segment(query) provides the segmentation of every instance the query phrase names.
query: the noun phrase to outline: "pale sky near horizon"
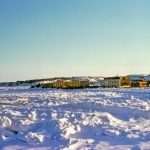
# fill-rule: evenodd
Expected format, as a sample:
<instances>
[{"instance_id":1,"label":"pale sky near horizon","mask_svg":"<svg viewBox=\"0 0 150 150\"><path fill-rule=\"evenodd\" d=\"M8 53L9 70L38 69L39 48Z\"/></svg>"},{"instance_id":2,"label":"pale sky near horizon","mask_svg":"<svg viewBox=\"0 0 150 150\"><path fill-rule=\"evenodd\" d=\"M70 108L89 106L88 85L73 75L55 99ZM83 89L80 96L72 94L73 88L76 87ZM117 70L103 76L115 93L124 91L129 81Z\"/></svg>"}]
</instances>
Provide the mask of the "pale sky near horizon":
<instances>
[{"instance_id":1,"label":"pale sky near horizon","mask_svg":"<svg viewBox=\"0 0 150 150\"><path fill-rule=\"evenodd\" d=\"M150 53L150 0L126 0L122 1L118 0L0 0L0 81L11 81L62 76L84 76L82 75L104 76L132 74L150 74L150 68L149 70L150 63L149 57Z\"/></svg>"}]
</instances>

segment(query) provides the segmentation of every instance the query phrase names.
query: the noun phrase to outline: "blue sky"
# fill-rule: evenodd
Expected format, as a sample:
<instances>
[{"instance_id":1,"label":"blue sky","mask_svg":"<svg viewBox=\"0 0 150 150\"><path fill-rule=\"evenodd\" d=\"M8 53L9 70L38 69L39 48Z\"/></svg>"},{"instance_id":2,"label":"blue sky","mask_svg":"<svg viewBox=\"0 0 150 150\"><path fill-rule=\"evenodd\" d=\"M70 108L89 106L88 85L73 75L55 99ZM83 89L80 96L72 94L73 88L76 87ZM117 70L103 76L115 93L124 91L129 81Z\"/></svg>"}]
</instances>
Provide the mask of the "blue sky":
<instances>
[{"instance_id":1,"label":"blue sky","mask_svg":"<svg viewBox=\"0 0 150 150\"><path fill-rule=\"evenodd\" d=\"M20 0L0 0L0 81L11 81L60 76L64 76L101 75L106 76L131 74L136 73L140 74L143 73L147 74L150 73L150 62L149 58L150 52L150 29L150 0L127 0L123 1L119 0Z\"/></svg>"}]
</instances>

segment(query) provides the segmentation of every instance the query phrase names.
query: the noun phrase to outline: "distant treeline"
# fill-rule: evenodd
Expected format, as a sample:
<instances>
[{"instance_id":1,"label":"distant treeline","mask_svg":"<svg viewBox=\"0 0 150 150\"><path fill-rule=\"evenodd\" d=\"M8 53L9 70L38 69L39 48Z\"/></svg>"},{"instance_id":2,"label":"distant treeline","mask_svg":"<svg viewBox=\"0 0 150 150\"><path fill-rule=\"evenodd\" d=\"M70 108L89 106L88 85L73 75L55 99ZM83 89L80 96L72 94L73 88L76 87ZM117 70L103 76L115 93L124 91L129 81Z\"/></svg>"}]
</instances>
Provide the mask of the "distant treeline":
<instances>
[{"instance_id":1,"label":"distant treeline","mask_svg":"<svg viewBox=\"0 0 150 150\"><path fill-rule=\"evenodd\" d=\"M17 85L26 84L31 84L37 82L47 81L51 81L59 79L66 80L71 79L68 77L54 77L56 78L51 78L37 79L27 80L23 81L9 82L2 82L1 81L0 86L11 86L9 87L14 86L16 85L17 87Z\"/></svg>"},{"instance_id":2,"label":"distant treeline","mask_svg":"<svg viewBox=\"0 0 150 150\"><path fill-rule=\"evenodd\" d=\"M51 81L59 79L66 80L71 79L68 77L54 77L56 78L52 78L38 79L29 80L21 81L16 81L16 83L21 84L25 84L23 83L30 84L37 82L47 81Z\"/></svg>"}]
</instances>

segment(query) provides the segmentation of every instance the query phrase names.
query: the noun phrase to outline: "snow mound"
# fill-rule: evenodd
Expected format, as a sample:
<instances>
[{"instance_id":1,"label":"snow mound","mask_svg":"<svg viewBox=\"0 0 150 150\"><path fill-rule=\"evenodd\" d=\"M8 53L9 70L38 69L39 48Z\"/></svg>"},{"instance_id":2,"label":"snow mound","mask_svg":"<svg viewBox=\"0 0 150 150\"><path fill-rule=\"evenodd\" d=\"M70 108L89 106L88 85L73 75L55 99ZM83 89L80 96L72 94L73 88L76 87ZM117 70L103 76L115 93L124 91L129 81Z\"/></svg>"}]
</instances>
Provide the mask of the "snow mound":
<instances>
[{"instance_id":1,"label":"snow mound","mask_svg":"<svg viewBox=\"0 0 150 150\"><path fill-rule=\"evenodd\" d=\"M0 126L4 128L9 127L10 127L12 123L11 119L6 116L2 117L0 117Z\"/></svg>"},{"instance_id":2,"label":"snow mound","mask_svg":"<svg viewBox=\"0 0 150 150\"><path fill-rule=\"evenodd\" d=\"M19 98L15 100L17 101L15 102L20 103L28 103L28 99L26 98Z\"/></svg>"}]
</instances>

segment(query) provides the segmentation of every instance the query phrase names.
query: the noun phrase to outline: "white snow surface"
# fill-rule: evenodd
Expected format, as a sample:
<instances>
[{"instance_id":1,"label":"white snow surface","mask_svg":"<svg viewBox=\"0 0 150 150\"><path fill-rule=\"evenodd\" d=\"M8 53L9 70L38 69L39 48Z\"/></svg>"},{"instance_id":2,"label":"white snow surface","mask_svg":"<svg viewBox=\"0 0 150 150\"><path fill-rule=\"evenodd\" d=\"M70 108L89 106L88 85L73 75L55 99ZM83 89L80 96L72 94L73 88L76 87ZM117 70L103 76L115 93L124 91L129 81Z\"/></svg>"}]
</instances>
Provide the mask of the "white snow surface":
<instances>
[{"instance_id":1,"label":"white snow surface","mask_svg":"<svg viewBox=\"0 0 150 150\"><path fill-rule=\"evenodd\" d=\"M32 89L26 86L22 87L0 87L0 149L3 150L150 150L150 88L141 89L137 88L133 89L118 89L112 88L108 89L104 88L92 89L78 89L74 90L58 89Z\"/></svg>"}]
</instances>

